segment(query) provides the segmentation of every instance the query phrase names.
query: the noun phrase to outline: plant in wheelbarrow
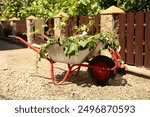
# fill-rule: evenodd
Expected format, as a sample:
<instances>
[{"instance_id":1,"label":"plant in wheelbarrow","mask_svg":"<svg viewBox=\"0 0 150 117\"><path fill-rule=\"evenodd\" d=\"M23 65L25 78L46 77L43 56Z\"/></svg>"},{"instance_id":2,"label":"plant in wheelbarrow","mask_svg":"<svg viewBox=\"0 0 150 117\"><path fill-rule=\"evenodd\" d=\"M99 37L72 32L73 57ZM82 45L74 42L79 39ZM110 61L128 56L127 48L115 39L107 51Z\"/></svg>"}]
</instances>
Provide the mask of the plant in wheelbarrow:
<instances>
[{"instance_id":1,"label":"plant in wheelbarrow","mask_svg":"<svg viewBox=\"0 0 150 117\"><path fill-rule=\"evenodd\" d=\"M118 61L118 56L112 57L111 58L97 53L104 49L108 49L111 55L116 55L115 51L120 47L119 44L119 40L117 39L116 38L114 33L110 32L104 32L99 34L93 35L76 35L68 37L61 37L58 39L49 39L46 43L41 46L40 53L40 57L44 57L47 56L51 59L57 62L57 61L72 64L76 64L79 66L84 66L88 67L88 71L89 75L94 82L98 85L104 86L108 82L110 78L113 78L118 64L116 66L116 64ZM88 65L84 65L81 63L86 62L88 63ZM85 53L88 51L88 52L86 55ZM84 60L79 60L82 59Z\"/></svg>"}]
</instances>

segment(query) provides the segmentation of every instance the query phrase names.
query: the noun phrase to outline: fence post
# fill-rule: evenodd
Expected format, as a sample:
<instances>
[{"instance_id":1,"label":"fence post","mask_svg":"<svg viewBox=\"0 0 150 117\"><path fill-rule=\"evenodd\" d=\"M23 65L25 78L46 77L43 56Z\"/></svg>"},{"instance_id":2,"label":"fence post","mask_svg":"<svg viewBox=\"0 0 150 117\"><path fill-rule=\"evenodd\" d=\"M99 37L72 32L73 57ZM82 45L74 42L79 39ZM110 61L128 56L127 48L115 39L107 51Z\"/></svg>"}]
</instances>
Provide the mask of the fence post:
<instances>
[{"instance_id":1,"label":"fence post","mask_svg":"<svg viewBox=\"0 0 150 117\"><path fill-rule=\"evenodd\" d=\"M29 16L26 20L27 30L27 39L28 43L33 44L33 34L32 36L31 32L35 31L35 21L37 18L33 16Z\"/></svg>"},{"instance_id":2,"label":"fence post","mask_svg":"<svg viewBox=\"0 0 150 117\"><path fill-rule=\"evenodd\" d=\"M100 22L101 26L101 32L114 32L116 37L120 36L119 35L118 32L119 34L119 15L120 13L124 13L125 12L121 9L117 7L113 6L112 6L107 9L101 12L101 24ZM105 49L102 53L104 52L104 55L108 55L105 53L107 53L107 49L105 52Z\"/></svg>"},{"instance_id":3,"label":"fence post","mask_svg":"<svg viewBox=\"0 0 150 117\"><path fill-rule=\"evenodd\" d=\"M54 18L54 35L57 40L61 35L62 28L61 25L61 21L62 17L67 17L68 15L63 12L61 12L57 14Z\"/></svg>"},{"instance_id":4,"label":"fence post","mask_svg":"<svg viewBox=\"0 0 150 117\"><path fill-rule=\"evenodd\" d=\"M10 19L9 18L11 29L11 33L12 35L16 35L16 21L20 20L21 19L14 17Z\"/></svg>"},{"instance_id":5,"label":"fence post","mask_svg":"<svg viewBox=\"0 0 150 117\"><path fill-rule=\"evenodd\" d=\"M35 32L42 34L44 34L44 19L36 19L35 22L35 30L38 30Z\"/></svg>"},{"instance_id":6,"label":"fence post","mask_svg":"<svg viewBox=\"0 0 150 117\"><path fill-rule=\"evenodd\" d=\"M54 34L55 38L59 38L61 35L61 17L58 13L54 18Z\"/></svg>"}]
</instances>

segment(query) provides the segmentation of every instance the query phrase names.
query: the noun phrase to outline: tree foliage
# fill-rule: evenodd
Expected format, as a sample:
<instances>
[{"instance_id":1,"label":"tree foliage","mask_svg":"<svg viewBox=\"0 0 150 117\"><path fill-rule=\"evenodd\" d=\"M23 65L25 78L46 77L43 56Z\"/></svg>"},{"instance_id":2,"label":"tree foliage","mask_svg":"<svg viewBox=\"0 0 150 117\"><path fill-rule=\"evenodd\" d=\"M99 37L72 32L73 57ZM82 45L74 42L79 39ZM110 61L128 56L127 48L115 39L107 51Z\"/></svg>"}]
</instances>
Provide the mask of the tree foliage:
<instances>
[{"instance_id":1,"label":"tree foliage","mask_svg":"<svg viewBox=\"0 0 150 117\"><path fill-rule=\"evenodd\" d=\"M148 0L117 0L118 2L118 4L117 5L121 8L125 10L126 12L130 12L130 11L134 12L141 11L149 11L150 9L150 1Z\"/></svg>"},{"instance_id":2,"label":"tree foliage","mask_svg":"<svg viewBox=\"0 0 150 117\"><path fill-rule=\"evenodd\" d=\"M14 17L18 17L23 19L31 15L33 15L37 17L41 17L44 18L49 16L51 12L51 0L4 0L4 8L2 13L2 17L9 18Z\"/></svg>"},{"instance_id":3,"label":"tree foliage","mask_svg":"<svg viewBox=\"0 0 150 117\"><path fill-rule=\"evenodd\" d=\"M113 5L117 6L123 9L127 12L133 11L131 12L142 11L149 11L150 9L150 1L148 0L4 0L4 4L3 11L1 17L6 18L18 17L23 19L31 15L33 15L40 18L45 18L54 17L58 12L62 11L66 13L70 16L75 16L88 15L90 16L99 14L101 11Z\"/></svg>"}]
</instances>

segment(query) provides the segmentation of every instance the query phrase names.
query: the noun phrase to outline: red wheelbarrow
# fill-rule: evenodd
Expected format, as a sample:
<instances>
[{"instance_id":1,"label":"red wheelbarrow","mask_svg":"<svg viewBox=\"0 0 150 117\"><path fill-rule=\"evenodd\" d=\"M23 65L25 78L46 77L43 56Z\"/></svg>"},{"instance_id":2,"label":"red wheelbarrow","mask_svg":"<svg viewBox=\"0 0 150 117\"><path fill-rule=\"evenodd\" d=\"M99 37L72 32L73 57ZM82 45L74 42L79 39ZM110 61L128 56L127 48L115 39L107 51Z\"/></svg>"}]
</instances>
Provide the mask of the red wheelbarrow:
<instances>
[{"instance_id":1,"label":"red wheelbarrow","mask_svg":"<svg viewBox=\"0 0 150 117\"><path fill-rule=\"evenodd\" d=\"M97 54L102 48L103 43L101 41L96 47L89 51L88 49L83 50L77 55L76 55L69 57L65 56L63 52L63 46L61 46L57 44L52 45L48 50L47 49L48 55L44 57L49 61L50 65L50 67L51 79L53 83L59 85L65 82L69 75L77 76L79 73L81 67L87 67L90 78L93 80L96 85L100 85L102 86L106 85L110 78L114 78L117 73L119 72L123 74L125 74L125 70L126 68L121 59L121 57L117 49L112 50L110 49L109 51L111 55L111 59L110 57L99 54ZM62 81L57 82L54 77L54 63L56 62L60 62L68 64L68 69L65 75L62 80ZM27 42L23 39L17 36L9 36L17 39L26 45L39 54L40 54L40 49L37 48ZM44 42L48 40L48 38L46 35L42 34L40 34L40 37L38 34L38 38L41 38L43 41ZM42 35L42 39L41 37Z\"/></svg>"}]
</instances>

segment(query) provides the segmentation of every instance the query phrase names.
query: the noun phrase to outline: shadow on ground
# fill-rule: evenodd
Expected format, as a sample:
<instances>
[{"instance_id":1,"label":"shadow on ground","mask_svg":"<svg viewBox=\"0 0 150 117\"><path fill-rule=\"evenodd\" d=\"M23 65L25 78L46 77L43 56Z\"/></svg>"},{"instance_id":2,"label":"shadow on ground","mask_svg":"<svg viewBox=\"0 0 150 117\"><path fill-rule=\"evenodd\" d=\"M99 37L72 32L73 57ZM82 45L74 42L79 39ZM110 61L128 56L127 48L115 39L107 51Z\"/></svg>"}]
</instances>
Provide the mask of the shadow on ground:
<instances>
[{"instance_id":1,"label":"shadow on ground","mask_svg":"<svg viewBox=\"0 0 150 117\"><path fill-rule=\"evenodd\" d=\"M145 75L140 74L128 71L126 72L129 74L131 74L139 77L140 78L144 78L150 80L150 77Z\"/></svg>"},{"instance_id":2,"label":"shadow on ground","mask_svg":"<svg viewBox=\"0 0 150 117\"><path fill-rule=\"evenodd\" d=\"M75 76L69 75L65 82L61 85L64 85L75 84L82 87L91 87L93 85L99 86L95 84L91 79L87 72L88 71L80 71L78 75L79 76ZM119 79L118 76L115 77L117 78L112 79L111 78L109 82L108 82L106 86L120 86L131 85L127 83L127 80L122 78L122 76L119 76ZM58 82L62 81L66 73L66 72L64 69L63 72L54 76L55 80ZM36 77L44 79L50 80L49 83L50 81L51 83L51 78L43 76L37 75L33 75L33 74L30 76L35 77Z\"/></svg>"},{"instance_id":3,"label":"shadow on ground","mask_svg":"<svg viewBox=\"0 0 150 117\"><path fill-rule=\"evenodd\" d=\"M4 40L0 39L0 51L6 50L10 50L17 49L26 48L26 46L25 46L20 43L10 41L6 40Z\"/></svg>"},{"instance_id":4,"label":"shadow on ground","mask_svg":"<svg viewBox=\"0 0 150 117\"><path fill-rule=\"evenodd\" d=\"M12 100L3 95L0 95L0 99L8 100Z\"/></svg>"}]
</instances>

